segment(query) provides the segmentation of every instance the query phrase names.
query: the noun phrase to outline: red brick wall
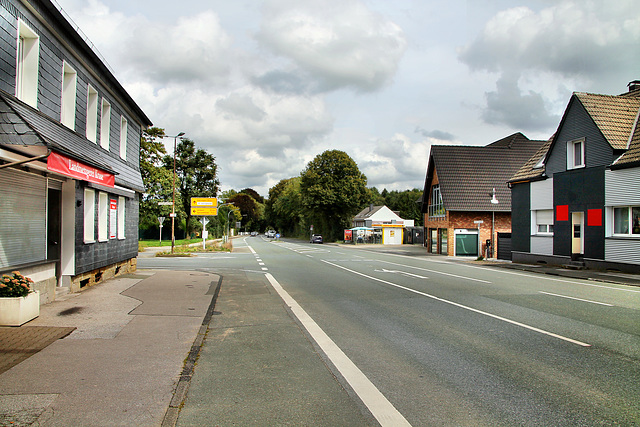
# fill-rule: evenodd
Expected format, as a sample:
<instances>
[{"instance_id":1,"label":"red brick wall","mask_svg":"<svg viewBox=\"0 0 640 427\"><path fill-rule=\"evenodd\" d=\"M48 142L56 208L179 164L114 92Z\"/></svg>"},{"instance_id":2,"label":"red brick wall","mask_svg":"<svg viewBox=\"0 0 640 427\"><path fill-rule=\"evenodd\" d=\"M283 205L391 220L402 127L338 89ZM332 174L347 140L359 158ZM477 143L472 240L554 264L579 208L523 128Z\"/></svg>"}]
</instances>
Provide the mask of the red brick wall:
<instances>
[{"instance_id":1,"label":"red brick wall","mask_svg":"<svg viewBox=\"0 0 640 427\"><path fill-rule=\"evenodd\" d=\"M454 256L454 241L455 239L454 230L460 228L473 229L477 229L478 225L474 221L482 220L483 224L479 224L480 232L479 238L484 252L485 241L491 239L492 217L492 212L451 212L447 211L445 218L435 219L429 220L427 212L425 215L424 222L426 235L425 240L428 251L431 251L431 236L430 229L445 228L448 230L448 251L447 255ZM502 232L511 233L511 216L510 212L496 212L494 226L494 249L493 253L490 257L495 257L495 246L497 242L497 233Z\"/></svg>"}]
</instances>

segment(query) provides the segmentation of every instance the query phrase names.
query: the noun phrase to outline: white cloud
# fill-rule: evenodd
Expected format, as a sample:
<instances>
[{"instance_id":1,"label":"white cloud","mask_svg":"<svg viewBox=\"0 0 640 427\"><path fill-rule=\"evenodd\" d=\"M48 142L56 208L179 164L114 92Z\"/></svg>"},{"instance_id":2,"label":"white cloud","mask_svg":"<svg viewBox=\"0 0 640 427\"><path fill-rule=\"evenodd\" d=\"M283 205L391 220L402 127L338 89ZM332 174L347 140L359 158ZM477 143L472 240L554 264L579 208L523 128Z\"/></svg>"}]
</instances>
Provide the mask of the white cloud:
<instances>
[{"instance_id":1,"label":"white cloud","mask_svg":"<svg viewBox=\"0 0 640 427\"><path fill-rule=\"evenodd\" d=\"M272 0L265 3L263 22L257 38L277 54L290 59L317 84L319 90L331 90L343 87L350 87L360 91L371 91L379 89L390 82L404 53L407 43L400 27L368 9L361 3L353 0L314 2L301 2L294 0Z\"/></svg>"},{"instance_id":2,"label":"white cloud","mask_svg":"<svg viewBox=\"0 0 640 427\"><path fill-rule=\"evenodd\" d=\"M488 21L478 37L459 51L459 58L473 70L484 70L497 73L496 90L486 92L486 106L481 116L488 124L505 125L518 130L553 130L568 98L567 93L577 89L584 91L594 84L609 86L614 93L623 91L626 84L632 77L628 71L640 69L640 56L629 53L637 51L640 40L640 33L636 26L639 22L636 4L631 1L609 2L605 0L594 0L587 2L562 1L536 12L524 6L501 11Z\"/></svg>"}]
</instances>

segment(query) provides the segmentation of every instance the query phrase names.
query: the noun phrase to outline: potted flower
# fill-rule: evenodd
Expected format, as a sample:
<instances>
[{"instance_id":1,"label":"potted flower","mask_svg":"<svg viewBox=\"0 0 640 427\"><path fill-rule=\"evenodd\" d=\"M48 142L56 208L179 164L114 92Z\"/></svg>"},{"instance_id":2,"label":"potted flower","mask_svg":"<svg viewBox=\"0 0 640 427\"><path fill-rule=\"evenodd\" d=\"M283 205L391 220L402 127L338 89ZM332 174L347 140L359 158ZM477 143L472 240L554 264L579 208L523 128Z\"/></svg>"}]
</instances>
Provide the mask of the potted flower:
<instances>
[{"instance_id":1,"label":"potted flower","mask_svg":"<svg viewBox=\"0 0 640 427\"><path fill-rule=\"evenodd\" d=\"M15 271L10 274L4 274L0 280L0 326L19 326L33 319L39 315L39 292L31 289L34 280L24 276L17 271Z\"/></svg>"}]
</instances>

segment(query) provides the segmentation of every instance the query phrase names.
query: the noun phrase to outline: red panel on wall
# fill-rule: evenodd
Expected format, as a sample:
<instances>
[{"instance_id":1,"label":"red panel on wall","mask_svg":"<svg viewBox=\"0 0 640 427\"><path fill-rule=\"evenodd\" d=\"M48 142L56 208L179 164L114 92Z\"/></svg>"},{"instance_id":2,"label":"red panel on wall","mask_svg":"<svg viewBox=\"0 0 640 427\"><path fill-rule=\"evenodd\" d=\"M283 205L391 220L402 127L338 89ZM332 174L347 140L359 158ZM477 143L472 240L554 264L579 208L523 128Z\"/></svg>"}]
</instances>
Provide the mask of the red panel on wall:
<instances>
[{"instance_id":1,"label":"red panel on wall","mask_svg":"<svg viewBox=\"0 0 640 427\"><path fill-rule=\"evenodd\" d=\"M602 210L600 209L588 209L587 218L587 225L590 226L602 226Z\"/></svg>"},{"instance_id":2,"label":"red panel on wall","mask_svg":"<svg viewBox=\"0 0 640 427\"><path fill-rule=\"evenodd\" d=\"M556 206L556 220L559 221L568 221L569 217L569 214L568 205L560 205Z\"/></svg>"}]
</instances>

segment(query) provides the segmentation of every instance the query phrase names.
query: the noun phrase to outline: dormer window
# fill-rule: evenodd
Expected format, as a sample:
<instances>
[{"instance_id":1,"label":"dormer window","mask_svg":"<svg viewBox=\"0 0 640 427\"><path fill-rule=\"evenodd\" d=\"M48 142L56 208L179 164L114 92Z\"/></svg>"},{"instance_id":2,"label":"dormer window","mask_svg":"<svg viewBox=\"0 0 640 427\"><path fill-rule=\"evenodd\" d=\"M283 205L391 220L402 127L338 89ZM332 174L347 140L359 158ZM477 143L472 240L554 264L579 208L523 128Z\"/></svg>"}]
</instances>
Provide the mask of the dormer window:
<instances>
[{"instance_id":1,"label":"dormer window","mask_svg":"<svg viewBox=\"0 0 640 427\"><path fill-rule=\"evenodd\" d=\"M567 142L567 169L572 169L585 167L585 138L571 141Z\"/></svg>"}]
</instances>

